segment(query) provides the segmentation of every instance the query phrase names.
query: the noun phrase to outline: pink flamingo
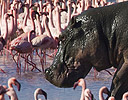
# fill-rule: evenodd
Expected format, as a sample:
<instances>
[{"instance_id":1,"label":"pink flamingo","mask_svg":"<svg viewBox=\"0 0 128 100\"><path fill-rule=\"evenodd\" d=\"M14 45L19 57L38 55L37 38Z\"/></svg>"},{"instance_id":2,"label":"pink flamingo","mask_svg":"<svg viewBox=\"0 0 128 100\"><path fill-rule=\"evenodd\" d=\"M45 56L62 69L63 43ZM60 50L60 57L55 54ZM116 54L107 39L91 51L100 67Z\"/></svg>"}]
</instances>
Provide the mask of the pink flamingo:
<instances>
[{"instance_id":1,"label":"pink flamingo","mask_svg":"<svg viewBox=\"0 0 128 100\"><path fill-rule=\"evenodd\" d=\"M8 25L7 20L10 16L13 17L13 16L14 15L10 14L5 13L4 16L3 21L4 23L5 24L1 26L1 30L0 43L0 52L2 50L6 43L8 38ZM5 73L1 68L0 69L3 73Z\"/></svg>"},{"instance_id":2,"label":"pink flamingo","mask_svg":"<svg viewBox=\"0 0 128 100\"><path fill-rule=\"evenodd\" d=\"M33 16L34 18L35 14L39 14L35 11L31 10L30 19L31 17L32 25L32 31L29 31L31 32L21 34L20 36L15 39L11 41L10 46L10 50L13 51L14 50L18 52L14 54L14 55L12 53L13 57L13 58L17 65L18 71L20 69L18 65L18 64L14 58L14 57L17 53L19 53L19 57L18 55L19 58L20 54L24 54L29 53L28 55L27 58L26 58L22 56L20 56L26 60L24 61L28 63L37 69L39 71L40 71L33 62L28 60L29 59L27 59L29 55L30 57L30 55L32 52L32 47L30 41L31 40L35 37L35 33L34 29L35 31L35 26ZM16 59L18 60L20 58Z\"/></svg>"},{"instance_id":3,"label":"pink flamingo","mask_svg":"<svg viewBox=\"0 0 128 100\"><path fill-rule=\"evenodd\" d=\"M73 11L71 15L71 19L73 16L76 16L80 13L77 13L77 7L75 2L72 2L72 5Z\"/></svg>"},{"instance_id":4,"label":"pink flamingo","mask_svg":"<svg viewBox=\"0 0 128 100\"><path fill-rule=\"evenodd\" d=\"M123 95L123 100L128 100L128 92L125 92Z\"/></svg>"},{"instance_id":5,"label":"pink flamingo","mask_svg":"<svg viewBox=\"0 0 128 100\"><path fill-rule=\"evenodd\" d=\"M79 14L83 12L85 8L85 0L77 0L77 13L79 13Z\"/></svg>"},{"instance_id":6,"label":"pink flamingo","mask_svg":"<svg viewBox=\"0 0 128 100\"><path fill-rule=\"evenodd\" d=\"M87 10L91 8L95 8L92 6L92 4L91 0L87 0L85 3L85 10Z\"/></svg>"},{"instance_id":7,"label":"pink flamingo","mask_svg":"<svg viewBox=\"0 0 128 100\"><path fill-rule=\"evenodd\" d=\"M49 13L49 17L48 15L49 19L49 28L53 37L54 38L59 37L59 36L61 33L61 26L60 19L60 15L58 14L59 15L54 17L56 17L56 28L53 22L53 17L52 10L52 6L50 2L49 1L48 7ZM60 11L58 10L56 9L56 11ZM55 12L58 13L60 12Z\"/></svg>"},{"instance_id":8,"label":"pink flamingo","mask_svg":"<svg viewBox=\"0 0 128 100\"><path fill-rule=\"evenodd\" d=\"M34 93L34 98L35 100L39 100L38 97L39 93L41 95L44 95L45 99L47 100L47 93L40 88L37 88ZM42 100L41 98L40 100Z\"/></svg>"},{"instance_id":9,"label":"pink flamingo","mask_svg":"<svg viewBox=\"0 0 128 100\"><path fill-rule=\"evenodd\" d=\"M108 95L110 94L110 92L107 87L104 86L100 88L99 93L99 100L103 100L107 100L105 99L104 99L103 94L104 93ZM128 100L127 97L128 99L128 92L127 92L123 94L122 100ZM112 96L108 98L108 100L114 100L116 99Z\"/></svg>"},{"instance_id":10,"label":"pink flamingo","mask_svg":"<svg viewBox=\"0 0 128 100\"><path fill-rule=\"evenodd\" d=\"M49 48L55 49L56 47L57 49L57 43L54 39L52 35L48 26L47 19L49 19L45 16L47 15L43 15L43 20L45 28L45 31L46 35L44 34L37 36L33 39L32 38L32 42L31 40L33 48L37 49L40 48L43 50L45 50ZM42 67L43 72L44 70L43 66ZM43 65L43 61L42 62L41 60L42 64ZM43 60L42 57L41 59Z\"/></svg>"},{"instance_id":11,"label":"pink flamingo","mask_svg":"<svg viewBox=\"0 0 128 100\"><path fill-rule=\"evenodd\" d=\"M4 95L7 91L6 89L8 88L4 85L0 85L0 100L5 100Z\"/></svg>"},{"instance_id":12,"label":"pink flamingo","mask_svg":"<svg viewBox=\"0 0 128 100\"><path fill-rule=\"evenodd\" d=\"M68 24L71 19L71 8L72 4L71 0L68 0L67 3L67 14L66 12L67 18L66 17L67 21L66 23L61 23L61 28L64 29L66 28ZM64 17L61 17L61 20L64 20L62 18ZM63 14L62 16L64 16Z\"/></svg>"},{"instance_id":13,"label":"pink flamingo","mask_svg":"<svg viewBox=\"0 0 128 100\"><path fill-rule=\"evenodd\" d=\"M13 87L13 85L17 86L18 91L20 91L21 85L17 80L15 77L11 77L8 81L8 86L6 94L12 99L10 100L18 100L18 97Z\"/></svg>"},{"instance_id":14,"label":"pink flamingo","mask_svg":"<svg viewBox=\"0 0 128 100\"><path fill-rule=\"evenodd\" d=\"M81 86L82 88L81 96L80 100L92 100L93 99L93 95L89 89L86 89L86 83L84 79L82 78L81 78L76 82L75 82L73 87L74 89L78 86Z\"/></svg>"},{"instance_id":15,"label":"pink flamingo","mask_svg":"<svg viewBox=\"0 0 128 100\"><path fill-rule=\"evenodd\" d=\"M32 27L31 28L31 24L30 23L28 27L27 23L29 15L29 4L25 3L27 4L25 4L21 7L25 7L25 12L24 10L25 15L22 26L23 31L26 33L30 31ZM30 19L32 23L33 23L31 19Z\"/></svg>"},{"instance_id":16,"label":"pink flamingo","mask_svg":"<svg viewBox=\"0 0 128 100\"><path fill-rule=\"evenodd\" d=\"M103 96L103 93L107 94L108 96L110 93L107 87L104 86L100 88L99 93L99 100L105 100Z\"/></svg>"},{"instance_id":17,"label":"pink flamingo","mask_svg":"<svg viewBox=\"0 0 128 100\"><path fill-rule=\"evenodd\" d=\"M62 0L62 9L66 9L66 0Z\"/></svg>"},{"instance_id":18,"label":"pink flamingo","mask_svg":"<svg viewBox=\"0 0 128 100\"><path fill-rule=\"evenodd\" d=\"M16 45L16 43L22 39L24 40L28 40L28 34L29 30L28 32L22 34L10 42L10 46ZM34 13L36 12L32 11L31 10L30 18L31 16L31 21L32 25L31 23L32 27L31 30L35 30L35 26L33 16L32 18L33 14ZM26 17L24 18L23 27L27 26L26 25L26 23L28 15L28 9L27 8L29 7L26 7L27 12L26 13ZM24 4L26 5L22 5L24 6L28 6L28 4ZM33 36L32 37L32 38L36 36L35 35Z\"/></svg>"},{"instance_id":19,"label":"pink flamingo","mask_svg":"<svg viewBox=\"0 0 128 100\"><path fill-rule=\"evenodd\" d=\"M109 97L108 100L115 100L115 98L113 97Z\"/></svg>"}]
</instances>

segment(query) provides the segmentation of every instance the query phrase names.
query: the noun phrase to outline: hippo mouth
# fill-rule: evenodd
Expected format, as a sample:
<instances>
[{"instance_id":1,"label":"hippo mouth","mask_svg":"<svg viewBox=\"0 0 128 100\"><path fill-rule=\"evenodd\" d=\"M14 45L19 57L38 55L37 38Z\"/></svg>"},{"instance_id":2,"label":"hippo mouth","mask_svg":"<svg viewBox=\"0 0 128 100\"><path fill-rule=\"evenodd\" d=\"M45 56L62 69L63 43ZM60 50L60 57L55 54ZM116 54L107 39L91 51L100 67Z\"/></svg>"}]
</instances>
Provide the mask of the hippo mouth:
<instances>
[{"instance_id":1,"label":"hippo mouth","mask_svg":"<svg viewBox=\"0 0 128 100\"><path fill-rule=\"evenodd\" d=\"M72 87L75 81L76 82L79 78L83 78L82 72L81 74L80 71L79 67L75 68L77 67L71 66L66 66L66 64L59 64L55 67L56 66L52 65L48 68L45 70L45 76L47 80L53 84L58 87L62 87L67 88L68 87Z\"/></svg>"}]
</instances>

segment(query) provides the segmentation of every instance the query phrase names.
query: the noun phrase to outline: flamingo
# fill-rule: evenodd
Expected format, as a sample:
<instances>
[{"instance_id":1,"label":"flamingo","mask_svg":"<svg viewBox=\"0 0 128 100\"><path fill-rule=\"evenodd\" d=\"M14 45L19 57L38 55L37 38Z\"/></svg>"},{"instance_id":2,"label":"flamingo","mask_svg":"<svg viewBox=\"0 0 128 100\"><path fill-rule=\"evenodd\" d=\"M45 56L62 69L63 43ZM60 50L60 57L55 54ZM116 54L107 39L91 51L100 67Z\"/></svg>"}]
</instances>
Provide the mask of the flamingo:
<instances>
[{"instance_id":1,"label":"flamingo","mask_svg":"<svg viewBox=\"0 0 128 100\"><path fill-rule=\"evenodd\" d=\"M3 19L4 25L1 26L1 30L0 43L0 52L2 50L5 45L7 41L8 35L8 25L7 20L10 16L13 17L13 16L14 15L5 13ZM4 73L6 72L0 68L0 70Z\"/></svg>"},{"instance_id":2,"label":"flamingo","mask_svg":"<svg viewBox=\"0 0 128 100\"><path fill-rule=\"evenodd\" d=\"M99 93L99 100L103 100L107 100L105 99L104 99L103 94L104 93L108 95L110 95L110 92L106 86L104 86L100 88ZM123 95L122 100L128 100L128 92L125 92ZM108 100L114 100L116 99L112 96L108 98Z\"/></svg>"},{"instance_id":3,"label":"flamingo","mask_svg":"<svg viewBox=\"0 0 128 100\"><path fill-rule=\"evenodd\" d=\"M4 85L0 85L0 100L5 100L4 95L7 91L6 89L8 88Z\"/></svg>"},{"instance_id":4,"label":"flamingo","mask_svg":"<svg viewBox=\"0 0 128 100\"><path fill-rule=\"evenodd\" d=\"M108 98L108 100L115 100L115 98L111 96L111 97Z\"/></svg>"},{"instance_id":5,"label":"flamingo","mask_svg":"<svg viewBox=\"0 0 128 100\"><path fill-rule=\"evenodd\" d=\"M100 88L99 93L99 100L105 100L103 96L103 92L104 93L108 95L110 95L110 92L106 86L104 86Z\"/></svg>"},{"instance_id":6,"label":"flamingo","mask_svg":"<svg viewBox=\"0 0 128 100\"><path fill-rule=\"evenodd\" d=\"M26 33L30 31L32 27L31 28L31 24L30 23L28 27L27 22L29 20L27 20L29 16L29 4L25 3L27 4L25 4L21 7L25 7L25 13L24 11L25 15L24 20L22 26L23 31ZM32 22L32 21L31 20L31 22Z\"/></svg>"},{"instance_id":7,"label":"flamingo","mask_svg":"<svg viewBox=\"0 0 128 100\"><path fill-rule=\"evenodd\" d=\"M68 24L71 19L71 8L72 4L71 0L68 0L67 3L67 14L66 12L67 17L62 14L61 15L61 20L67 19L66 23L61 23L61 28L62 30L66 28ZM67 18L64 18L65 16ZM64 17L62 17L63 15ZM62 12L61 11L61 13L62 13Z\"/></svg>"},{"instance_id":8,"label":"flamingo","mask_svg":"<svg viewBox=\"0 0 128 100\"><path fill-rule=\"evenodd\" d=\"M123 95L123 100L128 100L128 92L125 92Z\"/></svg>"},{"instance_id":9,"label":"flamingo","mask_svg":"<svg viewBox=\"0 0 128 100\"><path fill-rule=\"evenodd\" d=\"M85 3L85 10L87 10L91 8L95 8L92 6L92 4L91 0L87 0Z\"/></svg>"},{"instance_id":10,"label":"flamingo","mask_svg":"<svg viewBox=\"0 0 128 100\"><path fill-rule=\"evenodd\" d=\"M47 34L42 33L44 34L37 36L33 39L31 40L33 48L38 49L39 48L43 50L45 50L49 48L55 49L56 47L57 49L57 43L54 39L52 35L48 26L47 19L49 19L45 16L47 15L43 15L43 20L45 29L45 33ZM41 60L40 60L42 64L42 70L44 71L43 65L43 61ZM40 59L42 59L41 57Z\"/></svg>"},{"instance_id":11,"label":"flamingo","mask_svg":"<svg viewBox=\"0 0 128 100\"><path fill-rule=\"evenodd\" d=\"M62 9L66 9L66 0L59 0L62 1Z\"/></svg>"},{"instance_id":12,"label":"flamingo","mask_svg":"<svg viewBox=\"0 0 128 100\"><path fill-rule=\"evenodd\" d=\"M73 88L74 90L77 86L81 86L82 88L81 96L80 100L92 100L93 99L93 95L89 89L86 89L86 83L84 79L82 78L81 78L76 82L74 84Z\"/></svg>"},{"instance_id":13,"label":"flamingo","mask_svg":"<svg viewBox=\"0 0 128 100\"><path fill-rule=\"evenodd\" d=\"M72 2L72 5L73 11L71 15L71 19L73 16L76 16L80 13L77 13L77 7L75 2Z\"/></svg>"},{"instance_id":14,"label":"flamingo","mask_svg":"<svg viewBox=\"0 0 128 100\"><path fill-rule=\"evenodd\" d=\"M8 82L8 86L6 94L12 99L10 100L18 100L18 97L15 90L14 91L13 85L17 86L18 91L20 91L21 85L17 80L15 77L10 77L12 78L9 78Z\"/></svg>"},{"instance_id":15,"label":"flamingo","mask_svg":"<svg viewBox=\"0 0 128 100\"><path fill-rule=\"evenodd\" d=\"M54 0L54 8L52 12L53 16L54 15L53 19L54 23L54 25L60 32L61 30L61 25L60 12L60 5L57 4L60 3L56 0ZM56 21L57 19L57 23ZM59 23L59 24L58 25L58 23Z\"/></svg>"},{"instance_id":16,"label":"flamingo","mask_svg":"<svg viewBox=\"0 0 128 100\"><path fill-rule=\"evenodd\" d=\"M17 53L15 54L14 55L11 53L13 56L13 60L16 62L18 70L19 68L18 64L14 58L15 55L18 53L19 53L19 56L17 57L19 57L22 52L22 54L29 53L27 57L28 59L28 57L32 52L32 47L30 41L34 38L36 34L35 33L35 26L33 16L34 18L35 14L39 14L35 11L33 10L31 10L30 16L32 23L32 28L30 32L24 33L19 36L15 39L11 41L10 46L10 50L13 51L13 50L17 51ZM21 57L25 59L25 63L27 60L27 64L28 63L34 67L38 70L40 71L32 61L30 61L22 56ZM30 46L26 48L25 49L26 46ZM16 59L18 60L20 58Z\"/></svg>"},{"instance_id":17,"label":"flamingo","mask_svg":"<svg viewBox=\"0 0 128 100\"><path fill-rule=\"evenodd\" d=\"M43 99L38 99L38 95L41 94L39 95L44 95L45 99L46 100L47 100L47 93L40 88L37 88L34 93L34 99L37 100L41 100Z\"/></svg>"},{"instance_id":18,"label":"flamingo","mask_svg":"<svg viewBox=\"0 0 128 100\"><path fill-rule=\"evenodd\" d=\"M53 22L52 6L51 3L48 4L48 9L49 9L49 16L48 17L49 17L49 29L50 29L51 33L52 34L53 38L59 37L59 35L61 34L61 25L60 24L61 24L59 20L60 20L60 15L54 17L56 17L56 28ZM57 10L58 11L58 10ZM59 13L59 12L58 13Z\"/></svg>"}]
</instances>

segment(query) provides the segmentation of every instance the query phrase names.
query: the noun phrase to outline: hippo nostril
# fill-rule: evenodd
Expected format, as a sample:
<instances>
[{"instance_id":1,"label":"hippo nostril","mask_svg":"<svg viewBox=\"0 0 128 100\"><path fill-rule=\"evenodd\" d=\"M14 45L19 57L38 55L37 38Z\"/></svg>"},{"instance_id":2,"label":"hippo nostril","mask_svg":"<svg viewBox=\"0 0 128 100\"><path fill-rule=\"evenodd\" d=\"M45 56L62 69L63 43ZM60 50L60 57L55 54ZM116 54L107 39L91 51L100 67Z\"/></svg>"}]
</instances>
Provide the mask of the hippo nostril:
<instances>
[{"instance_id":1,"label":"hippo nostril","mask_svg":"<svg viewBox=\"0 0 128 100\"><path fill-rule=\"evenodd\" d=\"M53 69L57 68L55 67L57 66L53 66Z\"/></svg>"},{"instance_id":2,"label":"hippo nostril","mask_svg":"<svg viewBox=\"0 0 128 100\"><path fill-rule=\"evenodd\" d=\"M46 74L49 74L50 73L50 69L48 67L45 71Z\"/></svg>"}]
</instances>

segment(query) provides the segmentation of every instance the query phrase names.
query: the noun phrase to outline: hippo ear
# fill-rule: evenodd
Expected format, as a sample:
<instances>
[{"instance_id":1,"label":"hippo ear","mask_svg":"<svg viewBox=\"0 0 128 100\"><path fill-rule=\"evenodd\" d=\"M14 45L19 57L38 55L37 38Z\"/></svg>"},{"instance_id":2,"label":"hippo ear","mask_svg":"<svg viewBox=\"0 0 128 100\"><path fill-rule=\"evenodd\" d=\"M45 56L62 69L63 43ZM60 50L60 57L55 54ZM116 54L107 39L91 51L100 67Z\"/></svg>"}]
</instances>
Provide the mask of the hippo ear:
<instances>
[{"instance_id":1,"label":"hippo ear","mask_svg":"<svg viewBox=\"0 0 128 100\"><path fill-rule=\"evenodd\" d=\"M73 16L69 23L69 27L70 25L72 27L76 22L76 18L77 17Z\"/></svg>"},{"instance_id":2,"label":"hippo ear","mask_svg":"<svg viewBox=\"0 0 128 100\"><path fill-rule=\"evenodd\" d=\"M75 20L77 20L75 16L74 15L69 23L70 28L80 28L81 24L82 26L82 21L81 20L77 21Z\"/></svg>"}]
</instances>

